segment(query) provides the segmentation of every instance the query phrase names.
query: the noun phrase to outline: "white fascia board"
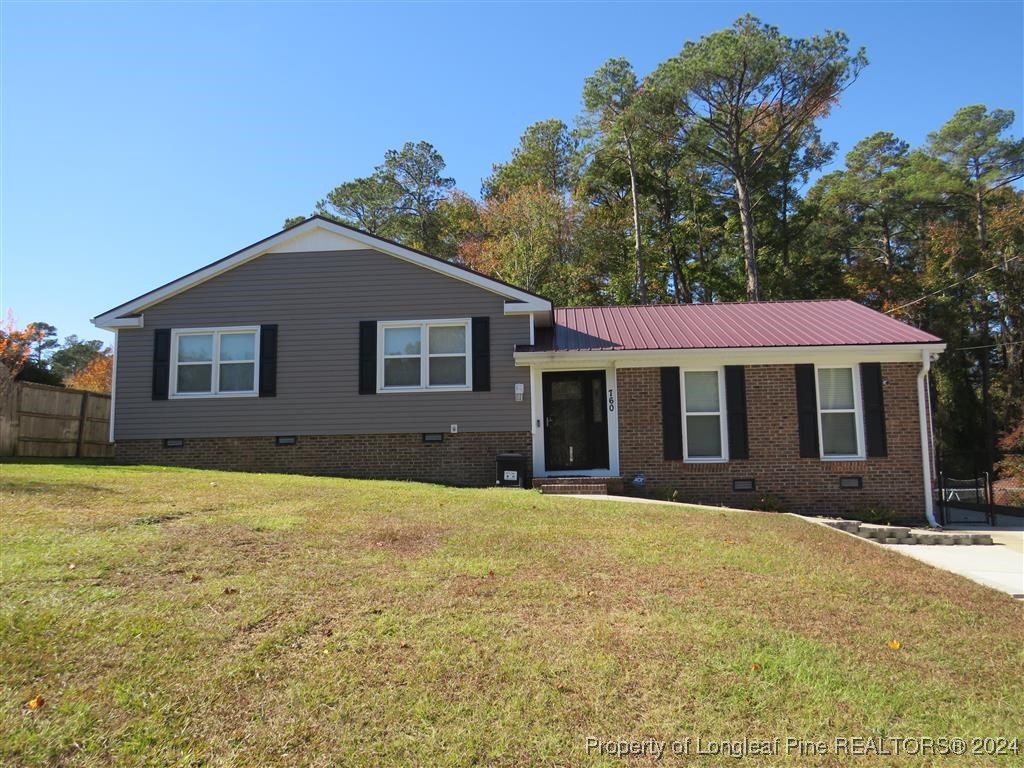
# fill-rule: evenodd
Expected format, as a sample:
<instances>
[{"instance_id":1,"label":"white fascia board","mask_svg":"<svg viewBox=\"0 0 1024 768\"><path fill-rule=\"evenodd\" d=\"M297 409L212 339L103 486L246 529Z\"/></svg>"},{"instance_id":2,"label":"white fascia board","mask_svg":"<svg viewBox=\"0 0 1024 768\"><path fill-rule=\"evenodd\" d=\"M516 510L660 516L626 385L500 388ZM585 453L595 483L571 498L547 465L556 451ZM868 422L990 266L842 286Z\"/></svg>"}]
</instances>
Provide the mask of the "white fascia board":
<instances>
[{"instance_id":1,"label":"white fascia board","mask_svg":"<svg viewBox=\"0 0 1024 768\"><path fill-rule=\"evenodd\" d=\"M527 305L532 308L524 311L551 311L551 303L539 297L445 262L322 219L310 219L296 226L280 232L228 257L152 291L93 319L93 324L102 328L141 326L116 325L123 320L125 315L138 313L145 309L245 263L281 245L318 229L326 231L373 249L502 296L516 303L511 305L518 310Z\"/></svg>"},{"instance_id":2,"label":"white fascia board","mask_svg":"<svg viewBox=\"0 0 1024 768\"><path fill-rule=\"evenodd\" d=\"M880 362L920 362L922 352L941 353L947 346L943 343L927 344L893 344L757 348L730 348L678 350L652 350L515 352L514 357L516 366L540 366L546 368L572 369L579 366L613 365L617 368L737 364L752 365L815 363L850 364L863 361Z\"/></svg>"},{"instance_id":3,"label":"white fascia board","mask_svg":"<svg viewBox=\"0 0 1024 768\"><path fill-rule=\"evenodd\" d=\"M94 318L91 320L92 324L99 328L113 332L121 328L144 328L144 316L140 315L129 317L117 317L104 321L102 321L107 315Z\"/></svg>"},{"instance_id":4,"label":"white fascia board","mask_svg":"<svg viewBox=\"0 0 1024 768\"><path fill-rule=\"evenodd\" d=\"M534 298L533 300L520 302L506 302L504 309L504 315L535 315L536 313L551 312L552 308L550 301Z\"/></svg>"}]
</instances>

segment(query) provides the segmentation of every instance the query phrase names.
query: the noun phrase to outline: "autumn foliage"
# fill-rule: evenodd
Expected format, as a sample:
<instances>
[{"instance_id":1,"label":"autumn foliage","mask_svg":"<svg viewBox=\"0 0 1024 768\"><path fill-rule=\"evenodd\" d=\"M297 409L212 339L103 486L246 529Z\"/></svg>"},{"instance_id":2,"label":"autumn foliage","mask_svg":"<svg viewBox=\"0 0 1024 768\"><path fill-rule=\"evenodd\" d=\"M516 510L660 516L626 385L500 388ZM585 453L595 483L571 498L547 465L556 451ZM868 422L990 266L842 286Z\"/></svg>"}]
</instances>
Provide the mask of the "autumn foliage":
<instances>
[{"instance_id":1,"label":"autumn foliage","mask_svg":"<svg viewBox=\"0 0 1024 768\"><path fill-rule=\"evenodd\" d=\"M0 399L6 396L17 375L29 360L32 344L38 335L32 324L23 329L18 329L12 312L9 308L5 320L0 330Z\"/></svg>"},{"instance_id":2,"label":"autumn foliage","mask_svg":"<svg viewBox=\"0 0 1024 768\"><path fill-rule=\"evenodd\" d=\"M113 356L109 350L105 350L88 364L85 368L73 374L65 380L65 385L70 388L85 390L98 393L109 394L112 386Z\"/></svg>"},{"instance_id":3,"label":"autumn foliage","mask_svg":"<svg viewBox=\"0 0 1024 768\"><path fill-rule=\"evenodd\" d=\"M997 463L996 468L1001 479L1015 482L1017 487L1024 487L1024 417L1021 417L1016 425L1007 431L1000 439L998 446L1004 457Z\"/></svg>"}]
</instances>

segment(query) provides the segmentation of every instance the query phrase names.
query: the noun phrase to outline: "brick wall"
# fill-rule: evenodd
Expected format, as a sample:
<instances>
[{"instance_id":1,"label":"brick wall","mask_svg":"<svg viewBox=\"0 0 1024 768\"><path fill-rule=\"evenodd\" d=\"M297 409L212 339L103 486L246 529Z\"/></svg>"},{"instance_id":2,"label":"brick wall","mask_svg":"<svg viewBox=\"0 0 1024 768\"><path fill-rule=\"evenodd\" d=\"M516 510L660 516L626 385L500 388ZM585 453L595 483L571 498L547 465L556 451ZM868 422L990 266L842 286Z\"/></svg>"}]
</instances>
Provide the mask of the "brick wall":
<instances>
[{"instance_id":1,"label":"brick wall","mask_svg":"<svg viewBox=\"0 0 1024 768\"><path fill-rule=\"evenodd\" d=\"M249 471L318 474L365 478L411 480L466 486L486 486L495 484L495 455L504 452L521 452L530 468L531 438L530 432L468 433L446 434L441 444L423 443L422 434L384 434L299 436L296 445L277 446L274 437L186 438L181 448L165 448L160 439L119 440L116 445L116 458L119 463L165 465Z\"/></svg>"},{"instance_id":2,"label":"brick wall","mask_svg":"<svg viewBox=\"0 0 1024 768\"><path fill-rule=\"evenodd\" d=\"M912 363L882 364L888 457L849 462L829 462L799 457L794 369L791 365L747 366L746 375L750 458L721 464L696 464L663 460L661 412L660 371L655 368L617 370L619 412L620 471L627 480L639 472L645 472L650 487L678 491L679 500L742 507L753 507L763 493L778 498L788 511L813 514L850 515L871 504L895 510L901 519L917 522L925 518L916 381L919 365ZM733 492L732 479L755 478L756 492ZM839 489L839 477L859 476L864 479L862 489Z\"/></svg>"}]
</instances>

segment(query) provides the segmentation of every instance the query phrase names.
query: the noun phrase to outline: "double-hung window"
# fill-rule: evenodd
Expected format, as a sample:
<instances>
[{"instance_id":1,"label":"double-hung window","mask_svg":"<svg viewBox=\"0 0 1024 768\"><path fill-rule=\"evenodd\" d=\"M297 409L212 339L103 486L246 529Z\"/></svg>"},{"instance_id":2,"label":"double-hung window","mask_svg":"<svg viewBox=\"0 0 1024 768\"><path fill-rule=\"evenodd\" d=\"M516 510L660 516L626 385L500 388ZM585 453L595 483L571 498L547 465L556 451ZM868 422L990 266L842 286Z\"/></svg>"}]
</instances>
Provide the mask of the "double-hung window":
<instances>
[{"instance_id":1,"label":"double-hung window","mask_svg":"<svg viewBox=\"0 0 1024 768\"><path fill-rule=\"evenodd\" d=\"M682 370L682 403L684 438L684 460L692 462L722 462L728 459L725 410L724 378L722 369L696 371Z\"/></svg>"},{"instance_id":2,"label":"double-hung window","mask_svg":"<svg viewBox=\"0 0 1024 768\"><path fill-rule=\"evenodd\" d=\"M193 329L174 330L172 334L171 391L173 397L233 396L254 395L258 392L258 372L256 362L258 358L258 329L253 327L239 328Z\"/></svg>"},{"instance_id":3,"label":"double-hung window","mask_svg":"<svg viewBox=\"0 0 1024 768\"><path fill-rule=\"evenodd\" d=\"M863 459L863 434L860 403L859 378L852 367L816 368L820 443L822 459Z\"/></svg>"},{"instance_id":4,"label":"double-hung window","mask_svg":"<svg viewBox=\"0 0 1024 768\"><path fill-rule=\"evenodd\" d=\"M448 320L385 322L379 324L380 366L378 372L378 391L439 390L465 390L471 388L470 373L470 321L466 319Z\"/></svg>"}]
</instances>

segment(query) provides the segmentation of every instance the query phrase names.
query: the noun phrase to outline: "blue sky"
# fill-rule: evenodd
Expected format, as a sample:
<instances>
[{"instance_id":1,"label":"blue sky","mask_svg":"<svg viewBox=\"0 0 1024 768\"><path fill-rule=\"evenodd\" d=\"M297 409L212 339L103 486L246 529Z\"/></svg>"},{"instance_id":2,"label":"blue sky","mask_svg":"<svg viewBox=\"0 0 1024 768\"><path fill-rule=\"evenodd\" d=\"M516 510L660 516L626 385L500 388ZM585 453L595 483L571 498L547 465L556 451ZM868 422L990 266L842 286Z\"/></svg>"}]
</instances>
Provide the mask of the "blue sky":
<instances>
[{"instance_id":1,"label":"blue sky","mask_svg":"<svg viewBox=\"0 0 1024 768\"><path fill-rule=\"evenodd\" d=\"M871 63L822 128L843 154L859 139L884 128L917 145L962 105L977 103L1017 110L1016 134L1020 135L1024 74L1024 4L1018 2L819 3L495 4L53 3L0 3L0 82L2 310L12 307L18 322L49 321L65 334L110 339L88 322L97 313L277 231L286 216L309 213L316 200L340 182L369 172L388 148L423 139L439 148L459 186L475 196L492 163L506 159L526 125L548 117L575 118L583 79L609 57L626 56L642 74L679 50L683 42L724 27L747 10L796 37L839 28L866 49Z\"/></svg>"}]
</instances>

